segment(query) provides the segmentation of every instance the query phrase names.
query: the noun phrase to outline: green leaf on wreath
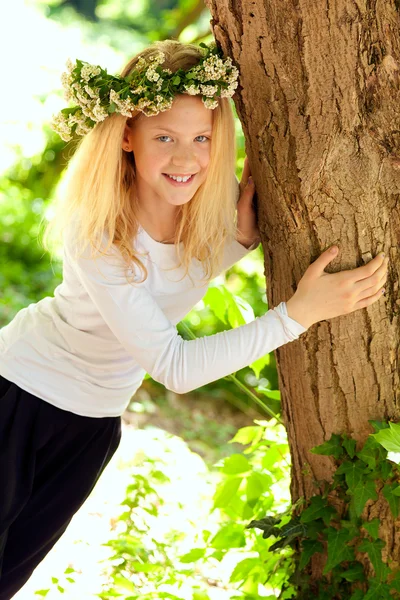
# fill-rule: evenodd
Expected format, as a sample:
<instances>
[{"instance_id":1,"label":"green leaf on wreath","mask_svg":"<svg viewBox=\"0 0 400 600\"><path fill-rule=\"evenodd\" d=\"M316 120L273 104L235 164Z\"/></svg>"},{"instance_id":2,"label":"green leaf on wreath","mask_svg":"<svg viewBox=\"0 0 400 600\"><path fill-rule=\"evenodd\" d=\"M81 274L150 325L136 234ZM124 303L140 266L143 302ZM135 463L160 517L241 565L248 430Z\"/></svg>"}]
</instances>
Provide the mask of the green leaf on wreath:
<instances>
[{"instance_id":1,"label":"green leaf on wreath","mask_svg":"<svg viewBox=\"0 0 400 600\"><path fill-rule=\"evenodd\" d=\"M304 569L314 554L319 552L323 552L323 544L316 540L302 540L302 549L299 566L300 570Z\"/></svg>"},{"instance_id":2,"label":"green leaf on wreath","mask_svg":"<svg viewBox=\"0 0 400 600\"><path fill-rule=\"evenodd\" d=\"M323 573L324 575L337 565L345 561L350 561L354 560L354 550L345 544L351 539L351 534L345 529L336 529L330 526L327 531L328 551L328 559L324 568Z\"/></svg>"},{"instance_id":3,"label":"green leaf on wreath","mask_svg":"<svg viewBox=\"0 0 400 600\"><path fill-rule=\"evenodd\" d=\"M340 435L336 434L332 434L331 438L323 443L311 449L311 453L322 455L329 455L327 456L333 455L338 460L344 451L342 445L342 439Z\"/></svg>"}]
</instances>

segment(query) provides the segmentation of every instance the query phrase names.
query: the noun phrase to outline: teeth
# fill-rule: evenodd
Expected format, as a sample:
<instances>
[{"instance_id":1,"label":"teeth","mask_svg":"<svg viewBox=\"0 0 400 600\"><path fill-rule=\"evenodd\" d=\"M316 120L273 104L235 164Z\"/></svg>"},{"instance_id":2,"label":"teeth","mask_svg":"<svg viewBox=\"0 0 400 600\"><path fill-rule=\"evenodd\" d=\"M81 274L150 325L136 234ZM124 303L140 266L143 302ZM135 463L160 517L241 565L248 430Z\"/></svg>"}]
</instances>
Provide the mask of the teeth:
<instances>
[{"instance_id":1,"label":"teeth","mask_svg":"<svg viewBox=\"0 0 400 600\"><path fill-rule=\"evenodd\" d=\"M176 176L167 175L171 178L176 181L180 182L184 182L188 181L191 177L191 175L189 176L184 177Z\"/></svg>"}]
</instances>

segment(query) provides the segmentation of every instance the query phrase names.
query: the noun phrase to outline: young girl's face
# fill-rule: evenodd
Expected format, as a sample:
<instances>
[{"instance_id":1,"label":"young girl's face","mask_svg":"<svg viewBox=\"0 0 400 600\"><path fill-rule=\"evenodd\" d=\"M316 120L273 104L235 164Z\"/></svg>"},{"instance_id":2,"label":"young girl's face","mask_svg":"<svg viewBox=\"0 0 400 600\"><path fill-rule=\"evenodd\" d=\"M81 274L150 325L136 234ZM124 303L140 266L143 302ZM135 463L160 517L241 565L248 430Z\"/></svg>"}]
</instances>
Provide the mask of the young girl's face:
<instances>
[{"instance_id":1,"label":"young girl's face","mask_svg":"<svg viewBox=\"0 0 400 600\"><path fill-rule=\"evenodd\" d=\"M189 202L199 187L205 180L210 157L213 114L213 110L206 108L199 96L191 96L182 94L174 98L172 108L150 117L142 114L126 131L124 139L134 153L136 168L136 183L139 202L161 208L165 204L179 206ZM191 176L187 182L176 182L169 175L184 177Z\"/></svg>"}]
</instances>

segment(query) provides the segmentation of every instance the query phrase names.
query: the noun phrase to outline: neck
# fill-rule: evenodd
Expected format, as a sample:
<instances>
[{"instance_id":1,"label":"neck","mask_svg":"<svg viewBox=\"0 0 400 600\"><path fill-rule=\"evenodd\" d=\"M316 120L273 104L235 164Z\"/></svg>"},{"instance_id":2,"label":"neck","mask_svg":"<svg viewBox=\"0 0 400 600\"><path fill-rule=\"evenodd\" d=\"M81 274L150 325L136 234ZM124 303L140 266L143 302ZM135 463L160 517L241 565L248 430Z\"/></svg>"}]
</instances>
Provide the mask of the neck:
<instances>
[{"instance_id":1,"label":"neck","mask_svg":"<svg viewBox=\"0 0 400 600\"><path fill-rule=\"evenodd\" d=\"M150 203L143 204L139 202L138 211L138 220L140 224L153 239L159 242L174 243L176 232L176 220L178 213L177 207L171 206L159 206L155 207Z\"/></svg>"}]
</instances>

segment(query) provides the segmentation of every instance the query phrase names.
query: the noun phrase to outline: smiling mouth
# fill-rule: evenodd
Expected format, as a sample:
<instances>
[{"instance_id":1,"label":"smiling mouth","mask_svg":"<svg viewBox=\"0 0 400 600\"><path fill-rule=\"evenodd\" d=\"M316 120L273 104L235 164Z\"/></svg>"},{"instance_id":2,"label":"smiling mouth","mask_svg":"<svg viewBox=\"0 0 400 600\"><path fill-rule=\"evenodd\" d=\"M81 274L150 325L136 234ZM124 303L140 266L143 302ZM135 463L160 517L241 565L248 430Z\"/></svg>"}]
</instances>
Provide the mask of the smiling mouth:
<instances>
[{"instance_id":1,"label":"smiling mouth","mask_svg":"<svg viewBox=\"0 0 400 600\"><path fill-rule=\"evenodd\" d=\"M186 186L190 184L193 180L196 174L192 174L187 181L182 181L180 182L174 179L167 174L163 173L163 176L169 181L173 184L175 184L178 186Z\"/></svg>"}]
</instances>

